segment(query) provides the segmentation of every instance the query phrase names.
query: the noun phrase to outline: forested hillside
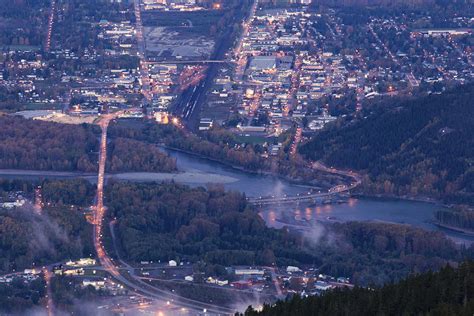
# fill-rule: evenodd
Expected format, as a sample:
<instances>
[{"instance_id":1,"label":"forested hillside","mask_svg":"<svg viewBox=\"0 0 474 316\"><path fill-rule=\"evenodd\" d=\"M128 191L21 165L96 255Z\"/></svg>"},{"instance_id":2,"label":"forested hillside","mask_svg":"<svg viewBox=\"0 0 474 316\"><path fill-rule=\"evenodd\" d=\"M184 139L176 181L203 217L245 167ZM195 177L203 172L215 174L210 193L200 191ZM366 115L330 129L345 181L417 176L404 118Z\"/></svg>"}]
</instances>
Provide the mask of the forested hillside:
<instances>
[{"instance_id":1,"label":"forested hillside","mask_svg":"<svg viewBox=\"0 0 474 316\"><path fill-rule=\"evenodd\" d=\"M395 104L388 107L379 107L366 118L351 122L342 127L334 127L323 130L301 148L301 153L314 160L324 160L328 165L365 171L369 176L364 182L366 192L402 195L439 197L448 202L474 204L474 102L474 85L470 84L453 89L440 95L434 95Z\"/></svg>"},{"instance_id":2,"label":"forested hillside","mask_svg":"<svg viewBox=\"0 0 474 316\"><path fill-rule=\"evenodd\" d=\"M356 288L352 290L345 289L332 291L321 296L314 296L302 299L298 295L287 301L280 301L272 306L266 305L260 313L249 308L245 313L245 316L287 316L298 315L302 316L309 315L472 315L474 311L474 261L464 263L457 268L447 267L436 273L427 273L410 277L396 284L390 284L375 290L360 288Z\"/></svg>"}]
</instances>

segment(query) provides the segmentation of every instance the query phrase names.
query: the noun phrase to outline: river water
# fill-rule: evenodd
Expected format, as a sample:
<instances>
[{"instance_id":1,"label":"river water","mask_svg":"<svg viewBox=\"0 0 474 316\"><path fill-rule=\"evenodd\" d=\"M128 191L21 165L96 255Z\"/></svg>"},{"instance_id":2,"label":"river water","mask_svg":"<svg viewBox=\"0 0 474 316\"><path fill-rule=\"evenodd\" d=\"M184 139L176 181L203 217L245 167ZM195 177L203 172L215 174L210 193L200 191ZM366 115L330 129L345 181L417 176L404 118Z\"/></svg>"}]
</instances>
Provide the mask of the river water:
<instances>
[{"instance_id":1,"label":"river water","mask_svg":"<svg viewBox=\"0 0 474 316\"><path fill-rule=\"evenodd\" d=\"M434 218L434 213L443 206L431 203L401 200L368 198L350 198L347 203L324 205L313 205L306 203L295 205L290 204L265 206L258 209L259 213L269 226L277 228L289 224L294 225L308 229L318 222L336 221L340 222L353 221L367 221L406 224L429 230L441 231L458 243L470 244L474 242L474 237L438 227L432 223ZM201 186L210 183L220 183L227 189L244 193L249 197L294 195L307 193L310 187L294 184L273 176L253 174L238 170L222 164L188 154L171 150L164 150L170 155L176 159L180 174L134 173L128 173L109 175L109 177L131 181L155 181L172 180L193 186ZM62 173L33 171L0 170L0 177L15 178L33 178L43 177L58 178L83 177L95 183L96 175L92 174Z\"/></svg>"},{"instance_id":2,"label":"river water","mask_svg":"<svg viewBox=\"0 0 474 316\"><path fill-rule=\"evenodd\" d=\"M456 242L469 244L474 242L474 237L469 236L438 227L432 223L434 213L443 207L434 203L389 199L363 198L350 198L347 203L326 205L312 205L308 203L264 206L259 209L260 214L269 226L278 228L287 223L300 223L305 226L310 226L319 221L368 221L407 224L429 230L438 230L442 231ZM169 154L177 159L178 170L211 174L217 174L234 180L222 185L227 189L242 192L251 197L268 196L294 195L308 192L308 187L297 185L275 177L247 173L221 164L180 152L166 150Z\"/></svg>"}]
</instances>

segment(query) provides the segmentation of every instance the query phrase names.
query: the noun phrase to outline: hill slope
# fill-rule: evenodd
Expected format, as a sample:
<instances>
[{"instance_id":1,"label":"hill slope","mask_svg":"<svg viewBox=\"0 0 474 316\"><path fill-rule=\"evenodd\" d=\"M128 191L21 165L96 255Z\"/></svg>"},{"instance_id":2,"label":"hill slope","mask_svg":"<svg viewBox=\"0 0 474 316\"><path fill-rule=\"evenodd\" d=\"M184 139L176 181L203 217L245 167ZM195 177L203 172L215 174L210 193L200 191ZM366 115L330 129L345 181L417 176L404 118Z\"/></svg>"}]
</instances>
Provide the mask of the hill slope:
<instances>
[{"instance_id":1,"label":"hill slope","mask_svg":"<svg viewBox=\"0 0 474 316\"><path fill-rule=\"evenodd\" d=\"M466 85L439 95L434 95L396 104L389 108L380 108L366 118L349 123L341 128L332 127L321 132L301 148L301 153L314 160L322 160L328 164L340 167L366 171L368 175L365 189L370 192L377 193L418 196L423 195L461 203L474 204L474 103L474 85Z\"/></svg>"},{"instance_id":2,"label":"hill slope","mask_svg":"<svg viewBox=\"0 0 474 316\"><path fill-rule=\"evenodd\" d=\"M427 273L409 278L397 284L387 285L379 289L373 290L358 288L351 290L337 290L321 296L309 297L302 300L298 295L286 302L279 302L272 307L266 305L262 312L256 312L250 309L245 313L246 316L269 315L275 316L292 315L423 315L472 315L474 311L474 262L466 262L456 269L447 267L436 273Z\"/></svg>"}]
</instances>

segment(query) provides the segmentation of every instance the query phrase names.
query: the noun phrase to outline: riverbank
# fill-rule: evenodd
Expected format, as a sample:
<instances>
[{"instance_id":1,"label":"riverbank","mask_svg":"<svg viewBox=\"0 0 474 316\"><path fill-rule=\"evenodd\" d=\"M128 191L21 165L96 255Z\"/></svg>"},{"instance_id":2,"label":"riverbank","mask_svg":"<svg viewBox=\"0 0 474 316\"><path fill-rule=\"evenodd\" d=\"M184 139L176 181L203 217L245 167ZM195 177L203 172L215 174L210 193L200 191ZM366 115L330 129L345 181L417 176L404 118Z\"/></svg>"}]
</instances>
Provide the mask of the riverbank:
<instances>
[{"instance_id":1,"label":"riverbank","mask_svg":"<svg viewBox=\"0 0 474 316\"><path fill-rule=\"evenodd\" d=\"M153 182L174 181L178 183L196 184L205 185L211 183L227 184L237 182L238 179L223 175L197 172L192 172L184 171L186 172L174 173L161 173L139 172L133 172L110 174L106 175L107 178L110 178L127 181L142 182Z\"/></svg>"},{"instance_id":2,"label":"riverbank","mask_svg":"<svg viewBox=\"0 0 474 316\"><path fill-rule=\"evenodd\" d=\"M470 237L461 233L439 227L433 224L434 214L442 207L433 201L427 202L409 200L391 197L367 197L369 198L350 199L344 204L318 205L312 206L308 203L301 203L294 205L270 205L256 209L261 214L268 226L272 227L279 224L275 220L285 220L289 218L304 219L310 222L321 220L326 220L343 222L352 221L380 221L401 224L407 224L427 230L441 231L459 243L470 244L474 242L474 237ZM204 159L200 159L193 155L173 151L172 155L176 158L180 169L190 174L197 173L203 177L198 182L194 176L196 186L202 186L204 178L208 183L211 174L233 178L229 181L224 185L225 190L238 191L250 197L267 196L294 196L308 192L306 188L270 177L247 173ZM149 176L137 173L129 176L124 181L135 181L142 176L146 176L147 180L159 182L153 175ZM41 171L23 171L22 175L34 173L36 179L40 178L38 174L44 177L45 173ZM77 177L85 174L67 172L59 174ZM90 176L86 175L91 182L97 181L97 175ZM13 173L17 173L16 169Z\"/></svg>"},{"instance_id":3,"label":"riverbank","mask_svg":"<svg viewBox=\"0 0 474 316\"><path fill-rule=\"evenodd\" d=\"M391 195L377 194L373 194L362 192L360 193L356 193L352 194L353 197L358 198L364 198L376 200L387 201L406 201L426 203L437 205L444 208L449 208L454 206L448 205L444 204L439 200L433 198L425 197L419 197L401 196Z\"/></svg>"},{"instance_id":4,"label":"riverbank","mask_svg":"<svg viewBox=\"0 0 474 316\"><path fill-rule=\"evenodd\" d=\"M83 178L92 177L97 177L96 173L90 173L75 171L56 171L38 170L16 169L0 169L0 176L14 177L15 176L37 177L41 178L42 177L55 177L60 178L65 177L63 178L74 177L85 177Z\"/></svg>"},{"instance_id":5,"label":"riverbank","mask_svg":"<svg viewBox=\"0 0 474 316\"><path fill-rule=\"evenodd\" d=\"M255 175L274 177L274 178L286 181L286 182L311 189L322 189L322 188L313 183L304 180L296 179L275 172L263 170L261 169L257 170L253 170L243 167L235 165L224 160L219 159L210 157L190 151L178 148L168 146L164 144L157 145L162 149L166 151L173 151L181 153L188 155L211 162L215 162L232 169L237 171Z\"/></svg>"},{"instance_id":6,"label":"riverbank","mask_svg":"<svg viewBox=\"0 0 474 316\"><path fill-rule=\"evenodd\" d=\"M136 172L112 173L108 173L104 176L108 179L116 179L125 181L146 182L153 182L174 181L180 183L184 183L192 185L203 185L211 183L226 184L237 182L239 180L230 176L194 171L183 171L185 172L171 173ZM96 180L97 175L93 173L74 172L52 171L30 170L0 169L0 176L8 177L12 178L19 177L50 178L81 178L93 180Z\"/></svg>"},{"instance_id":7,"label":"riverbank","mask_svg":"<svg viewBox=\"0 0 474 316\"><path fill-rule=\"evenodd\" d=\"M461 233L470 237L474 237L474 231L467 229L462 228L450 225L444 224L438 221L435 221L432 223L438 227L449 230L454 232Z\"/></svg>"}]
</instances>

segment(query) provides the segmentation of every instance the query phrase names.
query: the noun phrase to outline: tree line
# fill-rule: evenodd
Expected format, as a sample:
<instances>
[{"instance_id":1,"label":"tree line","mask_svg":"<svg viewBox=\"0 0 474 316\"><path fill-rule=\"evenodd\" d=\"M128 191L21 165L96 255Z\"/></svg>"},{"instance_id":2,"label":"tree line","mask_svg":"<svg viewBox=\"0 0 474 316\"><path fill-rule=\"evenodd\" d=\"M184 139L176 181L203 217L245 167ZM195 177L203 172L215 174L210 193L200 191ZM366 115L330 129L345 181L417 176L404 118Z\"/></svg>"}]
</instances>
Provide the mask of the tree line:
<instances>
[{"instance_id":1,"label":"tree line","mask_svg":"<svg viewBox=\"0 0 474 316\"><path fill-rule=\"evenodd\" d=\"M0 130L0 169L18 169L64 171L96 172L98 167L97 163L99 146L98 138L99 130L96 126L84 124L78 125L67 125L36 120L30 120L19 117L3 116L0 120L1 129ZM162 152L152 144L130 139L116 138L109 145L107 171L112 172L135 171L170 172L176 171L176 161Z\"/></svg>"},{"instance_id":2,"label":"tree line","mask_svg":"<svg viewBox=\"0 0 474 316\"><path fill-rule=\"evenodd\" d=\"M411 273L438 269L452 261L460 261L466 258L474 258L474 248L460 249L440 232L422 230L406 225L355 222L328 224L300 233L287 228L279 229L268 228L253 207L247 204L245 197L238 193L225 191L221 188L192 188L172 183L159 184L155 183L140 184L115 182L106 187L106 204L109 208L109 218L117 218L116 231L117 241L123 257L132 261L145 261L172 260L197 262L202 261L214 267L214 271L221 271L224 267L232 265L312 265L320 268L322 272L330 275L350 277L359 284L382 284L400 279Z\"/></svg>"},{"instance_id":3,"label":"tree line","mask_svg":"<svg viewBox=\"0 0 474 316\"><path fill-rule=\"evenodd\" d=\"M438 272L429 272L409 277L395 284L388 284L382 287L374 289L356 287L352 289L338 289L330 291L320 296L311 296L304 299L297 295L284 301L279 301L273 305L265 304L262 311L256 311L250 306L245 313L236 315L254 316L317 315L470 315L474 313L474 262L468 260L457 267L446 266Z\"/></svg>"}]
</instances>

